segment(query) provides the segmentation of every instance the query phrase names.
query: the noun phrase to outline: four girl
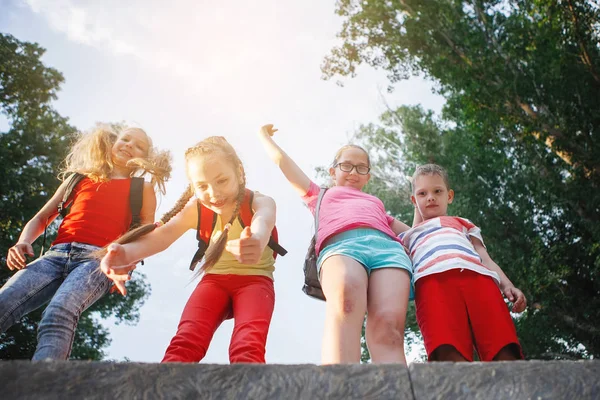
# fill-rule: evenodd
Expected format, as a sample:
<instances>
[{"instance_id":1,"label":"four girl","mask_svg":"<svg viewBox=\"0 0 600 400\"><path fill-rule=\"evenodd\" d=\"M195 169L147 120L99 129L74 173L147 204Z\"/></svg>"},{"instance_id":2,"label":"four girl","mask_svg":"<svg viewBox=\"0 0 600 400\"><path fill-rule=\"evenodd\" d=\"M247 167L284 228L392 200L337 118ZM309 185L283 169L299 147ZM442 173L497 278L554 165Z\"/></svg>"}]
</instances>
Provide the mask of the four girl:
<instances>
[{"instance_id":1,"label":"four girl","mask_svg":"<svg viewBox=\"0 0 600 400\"><path fill-rule=\"evenodd\" d=\"M63 184L42 210L27 224L19 241L9 252L8 267L21 270L0 290L0 328L5 329L27 312L42 305L56 292L40 324L39 344L34 359L68 357L77 319L82 311L108 291L110 277L121 293L126 294L125 284L138 261L166 249L187 230L196 230L200 248L192 262L192 268L202 260L198 274L204 274L185 306L177 332L166 351L163 361L199 362L205 355L214 332L225 319L235 318L229 354L231 362L265 363L265 347L274 305L273 273L275 251L281 251L275 240L275 203L270 197L248 190L243 165L232 146L223 137L209 137L186 151L186 170L190 184L172 210L153 224L155 201L151 182L145 184L142 226L127 233L128 221L125 181L141 167L153 173L153 182L162 184L169 168L150 168L141 160L153 158L149 138L141 130L127 129L112 143L111 156L74 164L79 152L70 154L68 170L80 172L87 176L76 192L73 210L62 223L57 239L46 255L25 267L25 254L31 254L31 242L42 233L45 221L56 217L55 209L65 189ZM413 298L413 261L416 274L423 273L421 253L411 250L419 240L424 241L419 234L432 218L429 205L419 199L426 196L413 180L415 215L412 228L390 216L379 199L362 191L370 178L370 160L366 151L357 145L347 145L338 150L329 171L334 185L325 192L320 207L316 245L317 265L326 303L326 319L322 350L323 364L360 362L360 338L364 319L367 314L366 338L373 363L406 363L404 349L404 327L409 298ZM430 360L469 360L469 341L455 339L456 329L439 330L434 323L438 316L432 302L447 287L421 284L417 286L417 312ZM258 135L268 154L313 213L321 190L273 140L273 125L264 125ZM474 262L487 267L519 312L525 307L525 299L487 255L479 236L469 232L464 237L472 241L479 256ZM515 335L487 347L491 359L515 359L521 355ZM111 212L101 212L103 202L115 202ZM445 314L444 324L454 318L452 306ZM100 255L103 274L93 274ZM499 311L503 301L491 295ZM438 189L427 188L439 198ZM475 332L475 345L479 349L480 342ZM496 349L498 343L505 343L505 347ZM434 217L445 216L445 209Z\"/></svg>"}]
</instances>

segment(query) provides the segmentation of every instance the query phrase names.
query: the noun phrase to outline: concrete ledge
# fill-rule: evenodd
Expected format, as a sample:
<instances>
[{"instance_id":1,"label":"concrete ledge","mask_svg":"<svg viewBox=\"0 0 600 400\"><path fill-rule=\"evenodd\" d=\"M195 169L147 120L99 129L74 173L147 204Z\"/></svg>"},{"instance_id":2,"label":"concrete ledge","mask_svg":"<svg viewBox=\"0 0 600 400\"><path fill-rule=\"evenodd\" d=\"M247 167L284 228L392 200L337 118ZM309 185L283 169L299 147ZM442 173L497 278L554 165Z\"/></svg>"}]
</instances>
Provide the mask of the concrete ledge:
<instances>
[{"instance_id":1,"label":"concrete ledge","mask_svg":"<svg viewBox=\"0 0 600 400\"><path fill-rule=\"evenodd\" d=\"M410 364L409 371L415 399L483 399L487 400L502 399L600 399L600 361L517 361L519 362L487 363L442 363Z\"/></svg>"},{"instance_id":2,"label":"concrete ledge","mask_svg":"<svg viewBox=\"0 0 600 400\"><path fill-rule=\"evenodd\" d=\"M459 364L447 363L413 364L408 368L396 365L360 365L328 366L300 365L255 365L159 364L83 362L50 362L4 361L0 363L0 399L153 399L190 398L213 399L453 399L600 399L600 361L563 362L559 361L527 361L507 363L483 363Z\"/></svg>"}]
</instances>

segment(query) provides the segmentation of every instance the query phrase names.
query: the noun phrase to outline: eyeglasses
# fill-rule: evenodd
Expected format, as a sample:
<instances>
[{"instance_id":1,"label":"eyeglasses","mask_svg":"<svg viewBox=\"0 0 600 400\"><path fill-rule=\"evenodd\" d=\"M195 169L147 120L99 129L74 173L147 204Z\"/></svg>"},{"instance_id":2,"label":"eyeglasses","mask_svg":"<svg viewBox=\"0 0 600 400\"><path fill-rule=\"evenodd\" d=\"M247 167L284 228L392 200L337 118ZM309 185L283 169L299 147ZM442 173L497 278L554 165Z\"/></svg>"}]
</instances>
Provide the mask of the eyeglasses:
<instances>
[{"instance_id":1,"label":"eyeglasses","mask_svg":"<svg viewBox=\"0 0 600 400\"><path fill-rule=\"evenodd\" d=\"M350 163L344 162L340 163L336 163L333 168L338 167L339 167L341 171L350 173L354 169L356 169L357 174L362 175L367 175L370 171L370 167L369 167L365 165L355 165Z\"/></svg>"}]
</instances>

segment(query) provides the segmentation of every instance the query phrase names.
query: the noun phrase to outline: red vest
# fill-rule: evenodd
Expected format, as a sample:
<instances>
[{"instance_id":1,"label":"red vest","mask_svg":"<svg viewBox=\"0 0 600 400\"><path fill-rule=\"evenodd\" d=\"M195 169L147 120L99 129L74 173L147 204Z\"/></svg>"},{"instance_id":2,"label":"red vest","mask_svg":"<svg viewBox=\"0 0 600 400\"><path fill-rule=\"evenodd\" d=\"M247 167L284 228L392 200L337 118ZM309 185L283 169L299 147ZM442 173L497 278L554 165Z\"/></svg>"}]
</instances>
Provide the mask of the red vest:
<instances>
[{"instance_id":1,"label":"red vest","mask_svg":"<svg viewBox=\"0 0 600 400\"><path fill-rule=\"evenodd\" d=\"M131 179L114 179L104 182L95 183L86 177L74 187L72 194L73 204L69 212L60 225L56 239L52 244L78 242L103 247L116 239L128 231L131 221L129 198Z\"/></svg>"}]
</instances>

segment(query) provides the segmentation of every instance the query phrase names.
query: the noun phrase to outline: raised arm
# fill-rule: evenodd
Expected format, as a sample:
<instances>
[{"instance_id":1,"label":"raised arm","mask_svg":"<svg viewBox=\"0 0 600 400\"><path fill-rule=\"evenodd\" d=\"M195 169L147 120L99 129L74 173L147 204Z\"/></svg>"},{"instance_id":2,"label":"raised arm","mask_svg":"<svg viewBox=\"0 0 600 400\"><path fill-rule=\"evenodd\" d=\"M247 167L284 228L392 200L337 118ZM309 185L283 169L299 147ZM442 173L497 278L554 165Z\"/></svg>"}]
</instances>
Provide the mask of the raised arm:
<instances>
[{"instance_id":1,"label":"raised arm","mask_svg":"<svg viewBox=\"0 0 600 400\"><path fill-rule=\"evenodd\" d=\"M471 236L471 240L475 249L480 256L484 265L489 269L498 273L500 280L499 288L513 305L512 311L517 313L521 312L526 308L527 302L525 296L522 291L516 288L499 266L492 260L482 242L478 238Z\"/></svg>"},{"instance_id":2,"label":"raised arm","mask_svg":"<svg viewBox=\"0 0 600 400\"><path fill-rule=\"evenodd\" d=\"M300 195L303 196L307 193L310 187L310 179L300 168L275 142L272 137L277 130L273 128L272 124L262 126L259 132L259 137L268 155L281 170L289 182Z\"/></svg>"},{"instance_id":3,"label":"raised arm","mask_svg":"<svg viewBox=\"0 0 600 400\"><path fill-rule=\"evenodd\" d=\"M25 255L34 256L33 251L32 244L44 231L46 225L51 223L55 219L58 214L58 206L64 195L67 186L67 182L63 182L51 198L25 226L22 231L17 243L9 249L7 257L7 265L9 269L21 269L25 267L27 263Z\"/></svg>"}]
</instances>

